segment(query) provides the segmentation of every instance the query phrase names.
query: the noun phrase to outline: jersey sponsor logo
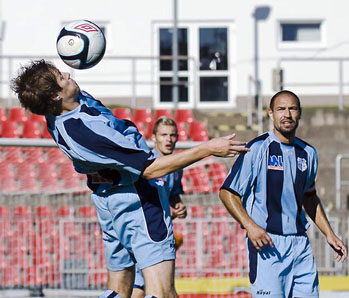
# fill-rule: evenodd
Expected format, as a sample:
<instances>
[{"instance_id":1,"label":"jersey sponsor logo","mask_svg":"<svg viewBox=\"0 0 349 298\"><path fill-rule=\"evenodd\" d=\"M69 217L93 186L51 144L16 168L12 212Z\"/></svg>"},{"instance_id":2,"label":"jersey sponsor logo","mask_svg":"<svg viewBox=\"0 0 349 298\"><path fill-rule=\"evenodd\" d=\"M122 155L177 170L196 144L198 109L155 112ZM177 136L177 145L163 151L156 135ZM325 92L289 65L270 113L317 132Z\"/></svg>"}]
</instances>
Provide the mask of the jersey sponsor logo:
<instances>
[{"instance_id":1,"label":"jersey sponsor logo","mask_svg":"<svg viewBox=\"0 0 349 298\"><path fill-rule=\"evenodd\" d=\"M271 155L270 157L269 155L268 165L268 169L274 170L278 170L283 171L283 160L282 156Z\"/></svg>"},{"instance_id":2,"label":"jersey sponsor logo","mask_svg":"<svg viewBox=\"0 0 349 298\"><path fill-rule=\"evenodd\" d=\"M306 159L298 157L297 160L297 166L299 170L303 172L307 170L307 163Z\"/></svg>"}]
</instances>

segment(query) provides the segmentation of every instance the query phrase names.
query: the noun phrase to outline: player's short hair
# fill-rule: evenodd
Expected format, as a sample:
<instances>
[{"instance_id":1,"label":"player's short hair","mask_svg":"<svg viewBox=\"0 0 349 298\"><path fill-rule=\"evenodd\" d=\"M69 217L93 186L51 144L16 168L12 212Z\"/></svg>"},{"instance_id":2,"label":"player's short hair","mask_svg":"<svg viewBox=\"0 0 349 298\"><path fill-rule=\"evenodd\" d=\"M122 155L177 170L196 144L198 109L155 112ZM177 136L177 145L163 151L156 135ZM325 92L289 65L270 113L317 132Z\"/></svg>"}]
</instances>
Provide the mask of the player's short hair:
<instances>
[{"instance_id":1,"label":"player's short hair","mask_svg":"<svg viewBox=\"0 0 349 298\"><path fill-rule=\"evenodd\" d=\"M58 84L55 73L58 69L53 64L42 59L42 60L31 61L30 65L23 66L20 68L18 76L11 80L11 88L18 96L18 98L22 106L27 109L36 114L45 115L50 114L59 115L62 110L62 105L61 101L56 101L52 99L63 89Z\"/></svg>"},{"instance_id":2,"label":"player's short hair","mask_svg":"<svg viewBox=\"0 0 349 298\"><path fill-rule=\"evenodd\" d=\"M156 121L153 128L153 134L155 135L157 133L159 125L164 125L176 127L175 128L177 134L177 127L176 122L172 119L165 116L160 116Z\"/></svg>"},{"instance_id":3,"label":"player's short hair","mask_svg":"<svg viewBox=\"0 0 349 298\"><path fill-rule=\"evenodd\" d=\"M291 96L295 98L297 102L297 104L300 110L301 110L301 106L299 97L293 92L288 90L282 90L273 95L273 96L270 101L269 107L272 111L274 107L274 103L277 98L282 95L287 95Z\"/></svg>"}]
</instances>

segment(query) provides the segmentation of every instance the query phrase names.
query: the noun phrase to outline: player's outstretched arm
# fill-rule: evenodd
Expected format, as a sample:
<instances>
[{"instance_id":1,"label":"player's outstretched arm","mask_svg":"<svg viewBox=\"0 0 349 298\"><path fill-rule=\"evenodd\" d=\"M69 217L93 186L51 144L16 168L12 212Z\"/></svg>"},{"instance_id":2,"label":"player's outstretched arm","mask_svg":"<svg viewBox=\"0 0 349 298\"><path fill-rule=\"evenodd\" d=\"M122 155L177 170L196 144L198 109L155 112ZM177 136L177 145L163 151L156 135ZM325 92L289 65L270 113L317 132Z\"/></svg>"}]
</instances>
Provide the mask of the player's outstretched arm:
<instances>
[{"instance_id":1,"label":"player's outstretched arm","mask_svg":"<svg viewBox=\"0 0 349 298\"><path fill-rule=\"evenodd\" d=\"M340 262L344 262L347 257L347 248L343 242L335 234L331 227L324 210L320 200L316 193L313 193L312 195L304 197L303 202L304 209L320 230L324 234L329 245L334 249L335 253L335 257L336 261Z\"/></svg>"},{"instance_id":2,"label":"player's outstretched arm","mask_svg":"<svg viewBox=\"0 0 349 298\"><path fill-rule=\"evenodd\" d=\"M236 134L232 134L228 136L212 139L197 146L178 153L162 156L156 159L146 167L143 173L143 178L150 179L157 178L181 169L192 164L193 163L211 155L221 157L233 157L237 154L249 151L249 149L245 147L245 142L234 140Z\"/></svg>"},{"instance_id":3,"label":"player's outstretched arm","mask_svg":"<svg viewBox=\"0 0 349 298\"><path fill-rule=\"evenodd\" d=\"M241 199L238 195L236 195L225 189L221 189L219 195L220 198L227 210L233 217L236 220L246 229L248 238L252 243L257 250L259 250L264 246L269 244L272 248L274 246L272 240L265 230L257 225L251 218L247 213L242 204Z\"/></svg>"}]
</instances>

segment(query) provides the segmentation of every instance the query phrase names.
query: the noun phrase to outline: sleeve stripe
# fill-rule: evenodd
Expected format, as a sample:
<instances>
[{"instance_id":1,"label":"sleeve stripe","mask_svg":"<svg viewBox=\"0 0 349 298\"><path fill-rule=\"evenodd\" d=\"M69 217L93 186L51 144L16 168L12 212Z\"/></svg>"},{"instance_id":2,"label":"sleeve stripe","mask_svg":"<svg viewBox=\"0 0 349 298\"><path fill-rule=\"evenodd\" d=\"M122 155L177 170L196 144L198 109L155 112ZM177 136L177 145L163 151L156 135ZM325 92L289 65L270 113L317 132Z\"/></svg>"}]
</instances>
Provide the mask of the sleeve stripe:
<instances>
[{"instance_id":1,"label":"sleeve stripe","mask_svg":"<svg viewBox=\"0 0 349 298\"><path fill-rule=\"evenodd\" d=\"M69 136L77 143L85 148L104 156L105 156L127 166L129 166L143 173L149 158L152 154L151 152L147 153L145 151L129 148L121 147L116 143L105 137L101 135L97 134L86 126L81 119L74 119L72 118L64 122L64 125Z\"/></svg>"}]
</instances>

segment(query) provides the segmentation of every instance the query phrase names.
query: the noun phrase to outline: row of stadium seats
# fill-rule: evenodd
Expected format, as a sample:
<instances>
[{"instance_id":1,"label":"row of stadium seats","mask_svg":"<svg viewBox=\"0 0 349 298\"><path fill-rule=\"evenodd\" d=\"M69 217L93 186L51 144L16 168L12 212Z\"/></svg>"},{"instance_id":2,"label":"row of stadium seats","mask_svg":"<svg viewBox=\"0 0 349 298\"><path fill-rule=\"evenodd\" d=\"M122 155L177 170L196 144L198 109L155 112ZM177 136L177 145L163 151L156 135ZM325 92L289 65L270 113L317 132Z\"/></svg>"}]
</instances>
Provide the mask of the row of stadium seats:
<instances>
[{"instance_id":1,"label":"row of stadium seats","mask_svg":"<svg viewBox=\"0 0 349 298\"><path fill-rule=\"evenodd\" d=\"M115 116L121 119L127 119L133 121L142 134L148 139L151 137L154 123L160 116L167 116L176 120L178 127L179 141L185 141L189 140L198 141L206 141L208 138L208 133L205 123L195 120L192 111L188 109L179 109L173 114L171 110L164 110L166 109L152 111L151 109L134 109L133 114L130 108L114 108L112 111ZM11 138L17 138L21 137L26 138L51 138L47 130L44 116L37 115L30 113L28 113L22 108L13 107L6 112L5 108L0 108L0 137Z\"/></svg>"},{"instance_id":2,"label":"row of stadium seats","mask_svg":"<svg viewBox=\"0 0 349 298\"><path fill-rule=\"evenodd\" d=\"M87 191L86 180L86 176L78 173L74 170L72 162L57 148L23 147L2 147L0 150L0 192L30 192L47 191L51 192L74 191ZM196 165L184 169L182 181L184 194L194 194L217 193L225 179L227 173L227 169L225 163L211 162L204 165Z\"/></svg>"},{"instance_id":3,"label":"row of stadium seats","mask_svg":"<svg viewBox=\"0 0 349 298\"><path fill-rule=\"evenodd\" d=\"M9 218L46 218L56 219L67 218L87 218L96 219L96 213L95 208L91 205L85 205L76 207L69 205L60 205L55 208L48 205L41 205L34 207L27 205L23 205L13 206L11 209L7 206L0 206L0 219ZM229 218L230 216L223 205L214 205L206 207L199 205L194 205L192 206L188 206L188 217L192 219L207 218L219 219L222 218Z\"/></svg>"},{"instance_id":4,"label":"row of stadium seats","mask_svg":"<svg viewBox=\"0 0 349 298\"><path fill-rule=\"evenodd\" d=\"M59 287L62 282L67 287L68 282L76 283L79 278L83 278L81 287L97 288L106 284L106 268L101 231L96 219L95 207L89 206L81 206L76 208L75 215L73 206L59 206L55 208L48 206L36 206L32 212L30 206L15 206L10 209L5 206L0 206L0 284L4 287L42 285L52 287ZM177 252L177 273L179 277L241 276L247 265L245 254L245 235L236 222L232 221L230 216L198 220L192 220L190 216L185 220L175 220L173 229L184 238L183 244ZM221 209L223 206L211 206Z\"/></svg>"}]
</instances>

